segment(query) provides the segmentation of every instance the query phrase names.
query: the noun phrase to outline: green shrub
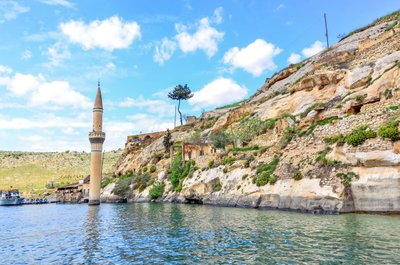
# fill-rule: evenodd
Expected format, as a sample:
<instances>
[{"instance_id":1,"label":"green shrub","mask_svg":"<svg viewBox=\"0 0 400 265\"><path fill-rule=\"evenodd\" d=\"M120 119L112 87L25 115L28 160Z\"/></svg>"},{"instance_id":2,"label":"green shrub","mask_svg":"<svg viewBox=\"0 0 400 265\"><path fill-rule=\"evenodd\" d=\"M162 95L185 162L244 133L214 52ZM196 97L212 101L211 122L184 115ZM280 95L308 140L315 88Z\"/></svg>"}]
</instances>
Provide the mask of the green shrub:
<instances>
[{"instance_id":1,"label":"green shrub","mask_svg":"<svg viewBox=\"0 0 400 265\"><path fill-rule=\"evenodd\" d=\"M304 118L305 117L313 110L317 108L324 108L325 104L318 102L317 102L313 104L308 107L305 111L300 114L300 118Z\"/></svg>"},{"instance_id":2,"label":"green shrub","mask_svg":"<svg viewBox=\"0 0 400 265\"><path fill-rule=\"evenodd\" d=\"M364 95L357 95L354 99L358 102L360 102L364 100L367 96L367 94L362 94Z\"/></svg>"},{"instance_id":3,"label":"green shrub","mask_svg":"<svg viewBox=\"0 0 400 265\"><path fill-rule=\"evenodd\" d=\"M269 182L274 179L272 176L275 171L277 166L279 162L279 157L277 156L275 156L273 160L270 163L262 165L262 166L258 168L256 172L257 172L258 176L254 179L254 183L258 186L262 186L267 184Z\"/></svg>"},{"instance_id":4,"label":"green shrub","mask_svg":"<svg viewBox=\"0 0 400 265\"><path fill-rule=\"evenodd\" d=\"M344 143L346 142L346 138L345 136L341 134L337 134L337 135L330 137L324 138L324 142L328 144L339 143Z\"/></svg>"},{"instance_id":5,"label":"green shrub","mask_svg":"<svg viewBox=\"0 0 400 265\"><path fill-rule=\"evenodd\" d=\"M222 189L222 185L218 179L214 184L213 183L212 190L213 192L217 192L221 190Z\"/></svg>"},{"instance_id":6,"label":"green shrub","mask_svg":"<svg viewBox=\"0 0 400 265\"><path fill-rule=\"evenodd\" d=\"M248 175L249 174L245 174L242 176L242 180L243 180L247 179Z\"/></svg>"},{"instance_id":7,"label":"green shrub","mask_svg":"<svg viewBox=\"0 0 400 265\"><path fill-rule=\"evenodd\" d=\"M393 110L394 110L394 111L399 109L399 106L397 105L392 105L388 107L388 109Z\"/></svg>"},{"instance_id":8,"label":"green shrub","mask_svg":"<svg viewBox=\"0 0 400 265\"><path fill-rule=\"evenodd\" d=\"M146 175L135 175L132 181L133 187L134 189L138 189L141 192L147 188L151 183L152 181L150 177Z\"/></svg>"},{"instance_id":9,"label":"green shrub","mask_svg":"<svg viewBox=\"0 0 400 265\"><path fill-rule=\"evenodd\" d=\"M162 196L163 195L165 186L164 183L156 182L156 184L155 182L149 192L151 199L156 199Z\"/></svg>"},{"instance_id":10,"label":"green shrub","mask_svg":"<svg viewBox=\"0 0 400 265\"><path fill-rule=\"evenodd\" d=\"M123 198L126 198L129 190L129 186L131 185L132 181L134 178L134 176L126 176L128 177L121 178L117 181L112 193L119 196Z\"/></svg>"},{"instance_id":11,"label":"green shrub","mask_svg":"<svg viewBox=\"0 0 400 265\"><path fill-rule=\"evenodd\" d=\"M224 159L221 163L223 165L231 165L235 162L235 158L231 157L228 157Z\"/></svg>"},{"instance_id":12,"label":"green shrub","mask_svg":"<svg viewBox=\"0 0 400 265\"><path fill-rule=\"evenodd\" d=\"M111 178L104 178L101 182L101 188L103 189L113 181Z\"/></svg>"},{"instance_id":13,"label":"green shrub","mask_svg":"<svg viewBox=\"0 0 400 265\"><path fill-rule=\"evenodd\" d=\"M336 166L340 164L340 162L338 161L329 159L326 157L328 153L332 150L330 147L326 147L325 149L319 152L318 151L318 155L315 161L325 165L332 166Z\"/></svg>"},{"instance_id":14,"label":"green shrub","mask_svg":"<svg viewBox=\"0 0 400 265\"><path fill-rule=\"evenodd\" d=\"M181 152L178 152L174 157L169 169L169 179L173 188L176 189L180 182L180 178L183 170L182 161L182 157Z\"/></svg>"},{"instance_id":15,"label":"green shrub","mask_svg":"<svg viewBox=\"0 0 400 265\"><path fill-rule=\"evenodd\" d=\"M148 169L147 167L144 167L142 171L144 172L142 173L146 173Z\"/></svg>"},{"instance_id":16,"label":"green shrub","mask_svg":"<svg viewBox=\"0 0 400 265\"><path fill-rule=\"evenodd\" d=\"M269 179L269 184L271 185L275 184L278 179L278 177L274 175L271 175Z\"/></svg>"},{"instance_id":17,"label":"green shrub","mask_svg":"<svg viewBox=\"0 0 400 265\"><path fill-rule=\"evenodd\" d=\"M294 136L296 135L297 131L294 127L288 127L284 132L282 137L280 141L280 146L282 149L286 147L291 141Z\"/></svg>"},{"instance_id":18,"label":"green shrub","mask_svg":"<svg viewBox=\"0 0 400 265\"><path fill-rule=\"evenodd\" d=\"M210 160L208 163L208 167L211 168L213 168L215 164L215 161L214 160Z\"/></svg>"},{"instance_id":19,"label":"green shrub","mask_svg":"<svg viewBox=\"0 0 400 265\"><path fill-rule=\"evenodd\" d=\"M224 132L217 132L219 133L212 134L211 137L211 141L215 148L221 149L225 148L225 146L232 142L231 136Z\"/></svg>"},{"instance_id":20,"label":"green shrub","mask_svg":"<svg viewBox=\"0 0 400 265\"><path fill-rule=\"evenodd\" d=\"M353 146L357 146L360 145L366 141L367 139L374 138L376 137L376 133L369 128L368 126L364 125L362 125L353 130L353 131L346 136L346 143Z\"/></svg>"},{"instance_id":21,"label":"green shrub","mask_svg":"<svg viewBox=\"0 0 400 265\"><path fill-rule=\"evenodd\" d=\"M359 176L353 172L348 172L347 174L345 173L337 173L337 177L341 178L341 181L343 185L347 187L350 186L353 178L357 178Z\"/></svg>"},{"instance_id":22,"label":"green shrub","mask_svg":"<svg viewBox=\"0 0 400 265\"><path fill-rule=\"evenodd\" d=\"M398 123L400 122L392 120L387 122L381 126L379 128L377 132L378 136L389 139L393 141L395 141L399 139Z\"/></svg>"},{"instance_id":23,"label":"green shrub","mask_svg":"<svg viewBox=\"0 0 400 265\"><path fill-rule=\"evenodd\" d=\"M150 167L150 173L152 173L156 172L157 168L156 169L156 165L152 164Z\"/></svg>"},{"instance_id":24,"label":"green shrub","mask_svg":"<svg viewBox=\"0 0 400 265\"><path fill-rule=\"evenodd\" d=\"M224 167L223 172L224 173L226 174L228 171L228 167Z\"/></svg>"},{"instance_id":25,"label":"green shrub","mask_svg":"<svg viewBox=\"0 0 400 265\"><path fill-rule=\"evenodd\" d=\"M293 179L297 181L302 179L303 177L300 170L296 170L293 175Z\"/></svg>"}]
</instances>

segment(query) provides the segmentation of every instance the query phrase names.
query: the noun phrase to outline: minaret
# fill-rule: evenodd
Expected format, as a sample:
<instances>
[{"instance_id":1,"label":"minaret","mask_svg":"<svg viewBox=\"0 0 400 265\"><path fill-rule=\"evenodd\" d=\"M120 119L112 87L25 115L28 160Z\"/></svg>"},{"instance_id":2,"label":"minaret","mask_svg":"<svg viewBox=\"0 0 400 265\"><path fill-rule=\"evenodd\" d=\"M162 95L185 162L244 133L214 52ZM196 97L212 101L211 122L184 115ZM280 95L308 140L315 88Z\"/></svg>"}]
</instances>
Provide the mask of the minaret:
<instances>
[{"instance_id":1,"label":"minaret","mask_svg":"<svg viewBox=\"0 0 400 265\"><path fill-rule=\"evenodd\" d=\"M91 165L90 180L89 201L89 205L96 205L100 204L100 191L102 175L102 153L103 145L105 138L105 134L102 130L103 110L102 98L101 94L100 85L100 80L98 83L98 88L93 110L93 127L92 132L89 133L89 140L91 144Z\"/></svg>"}]
</instances>

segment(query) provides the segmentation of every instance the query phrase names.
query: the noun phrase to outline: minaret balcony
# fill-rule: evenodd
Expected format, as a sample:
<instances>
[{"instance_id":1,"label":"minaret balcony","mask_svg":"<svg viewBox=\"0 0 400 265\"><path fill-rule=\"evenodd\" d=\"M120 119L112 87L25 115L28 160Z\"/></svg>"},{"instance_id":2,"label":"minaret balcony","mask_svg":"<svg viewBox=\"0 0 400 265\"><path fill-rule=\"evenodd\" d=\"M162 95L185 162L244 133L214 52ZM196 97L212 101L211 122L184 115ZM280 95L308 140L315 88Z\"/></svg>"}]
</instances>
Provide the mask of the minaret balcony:
<instances>
[{"instance_id":1,"label":"minaret balcony","mask_svg":"<svg viewBox=\"0 0 400 265\"><path fill-rule=\"evenodd\" d=\"M103 132L99 132L93 131L89 133L89 141L92 143L103 143L105 139L105 133Z\"/></svg>"}]
</instances>

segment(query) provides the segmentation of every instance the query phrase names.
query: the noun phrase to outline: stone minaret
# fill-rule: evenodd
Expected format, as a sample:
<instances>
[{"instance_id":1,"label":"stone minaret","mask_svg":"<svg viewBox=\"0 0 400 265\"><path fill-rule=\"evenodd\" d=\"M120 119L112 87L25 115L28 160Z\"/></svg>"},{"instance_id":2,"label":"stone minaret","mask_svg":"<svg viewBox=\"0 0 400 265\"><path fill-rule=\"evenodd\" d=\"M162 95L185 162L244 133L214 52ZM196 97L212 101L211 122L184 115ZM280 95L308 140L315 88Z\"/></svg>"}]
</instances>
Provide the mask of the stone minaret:
<instances>
[{"instance_id":1,"label":"stone minaret","mask_svg":"<svg viewBox=\"0 0 400 265\"><path fill-rule=\"evenodd\" d=\"M105 138L105 134L102 130L103 110L102 98L101 94L100 85L100 81L98 84L98 88L93 110L93 127L92 132L89 133L89 140L91 144L91 165L90 180L89 201L89 205L96 205L100 204L100 191L102 175L102 153L103 145Z\"/></svg>"}]
</instances>

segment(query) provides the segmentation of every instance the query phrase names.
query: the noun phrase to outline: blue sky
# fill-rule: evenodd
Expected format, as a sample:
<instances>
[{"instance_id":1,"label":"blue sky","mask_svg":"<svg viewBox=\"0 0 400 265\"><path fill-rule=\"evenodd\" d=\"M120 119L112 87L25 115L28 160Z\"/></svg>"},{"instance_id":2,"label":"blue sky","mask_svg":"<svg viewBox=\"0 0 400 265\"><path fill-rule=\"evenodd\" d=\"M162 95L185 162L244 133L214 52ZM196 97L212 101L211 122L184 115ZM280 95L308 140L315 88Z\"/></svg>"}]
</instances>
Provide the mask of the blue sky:
<instances>
[{"instance_id":1,"label":"blue sky","mask_svg":"<svg viewBox=\"0 0 400 265\"><path fill-rule=\"evenodd\" d=\"M203 111L247 98L262 86L265 79L291 63L295 63L320 51L325 48L323 13L327 12L331 43L336 43L338 35L347 33L372 21L377 18L400 8L400 1L348 0L323 1L319 0L297 1L281 0L247 1L243 0L223 1L207 1L183 0L179 1L87 0L0 0L0 150L49 151L74 150L90 150L87 134L91 128L92 106L97 86L97 79L101 80L105 110L104 115L104 129L107 135L105 150L123 148L127 135L141 132L162 130L173 126L175 103L167 98L167 93L179 84L187 84L196 95L182 106L185 115L198 115Z\"/></svg>"}]
</instances>

